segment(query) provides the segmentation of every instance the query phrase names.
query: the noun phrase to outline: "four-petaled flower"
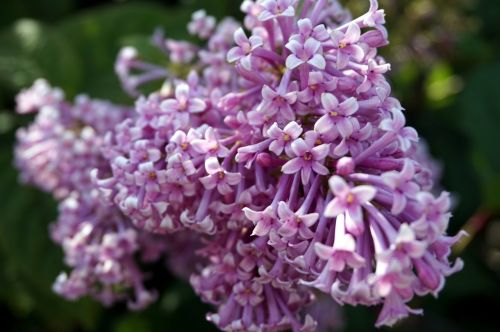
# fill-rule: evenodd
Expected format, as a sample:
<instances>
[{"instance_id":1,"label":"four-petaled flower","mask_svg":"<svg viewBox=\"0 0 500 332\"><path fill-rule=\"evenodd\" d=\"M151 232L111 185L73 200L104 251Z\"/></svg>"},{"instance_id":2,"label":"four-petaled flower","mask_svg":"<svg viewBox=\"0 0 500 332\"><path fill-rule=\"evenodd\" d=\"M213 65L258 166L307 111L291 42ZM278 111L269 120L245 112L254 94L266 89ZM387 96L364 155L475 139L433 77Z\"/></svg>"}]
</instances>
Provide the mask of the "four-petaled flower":
<instances>
[{"instance_id":1,"label":"four-petaled flower","mask_svg":"<svg viewBox=\"0 0 500 332\"><path fill-rule=\"evenodd\" d=\"M175 99L170 99L164 100L161 104L161 108L167 112L179 112L176 116L178 122L183 126L187 126L189 123L189 113L200 113L205 111L207 105L202 99L190 96L190 89L189 85L185 83L181 83L176 87L175 94Z\"/></svg>"},{"instance_id":2,"label":"four-petaled flower","mask_svg":"<svg viewBox=\"0 0 500 332\"><path fill-rule=\"evenodd\" d=\"M293 155L291 148L291 143L299 137L302 133L302 127L295 122L290 122L285 126L283 130L275 123L268 129L267 133L268 137L273 139L269 147L269 150L274 153L278 156L282 153L284 148L286 155Z\"/></svg>"},{"instance_id":3,"label":"four-petaled flower","mask_svg":"<svg viewBox=\"0 0 500 332\"><path fill-rule=\"evenodd\" d=\"M301 214L300 212L293 212L285 202L281 201L278 205L278 213L279 219L282 224L278 230L278 234L286 238L292 238L298 233L302 239L309 239L314 236L314 232L309 228L315 224L319 217L318 213Z\"/></svg>"},{"instance_id":4,"label":"four-petaled flower","mask_svg":"<svg viewBox=\"0 0 500 332\"><path fill-rule=\"evenodd\" d=\"M306 140L298 137L291 145L291 149L295 156L295 157L282 166L283 173L288 174L294 174L301 171L301 180L304 185L309 183L310 178L313 171L320 175L326 175L330 172L323 164L329 152L330 144L323 144L316 146L314 141L312 139Z\"/></svg>"},{"instance_id":5,"label":"four-petaled flower","mask_svg":"<svg viewBox=\"0 0 500 332\"><path fill-rule=\"evenodd\" d=\"M239 183L241 179L241 174L229 172L222 168L217 158L215 157L209 157L205 162L205 169L208 175L199 179L204 186L208 191L217 187L218 192L223 195L231 193L234 190L230 187Z\"/></svg>"},{"instance_id":6,"label":"four-petaled flower","mask_svg":"<svg viewBox=\"0 0 500 332\"><path fill-rule=\"evenodd\" d=\"M234 32L234 39L237 45L228 51L227 56L227 61L231 63L239 61L245 69L250 70L251 68L251 53L256 49L263 45L263 40L258 36L254 35L248 38L242 28L240 28Z\"/></svg>"},{"instance_id":7,"label":"four-petaled flower","mask_svg":"<svg viewBox=\"0 0 500 332\"><path fill-rule=\"evenodd\" d=\"M331 190L335 196L331 202L329 202L324 211L324 215L328 217L336 217L341 214L345 214L345 222L347 231L354 235L360 235L364 231L364 227L362 205L370 201L375 197L376 191L374 187L367 185L363 185L352 187L346 183L342 177L335 175L329 179L329 185Z\"/></svg>"},{"instance_id":8,"label":"four-petaled flower","mask_svg":"<svg viewBox=\"0 0 500 332\"><path fill-rule=\"evenodd\" d=\"M321 111L325 114L317 121L315 129L321 132L326 132L332 130L339 132L342 137L349 137L353 132L354 128L353 121L357 121L350 117L357 112L359 106L355 97L351 97L345 100L341 104L333 94L329 93L322 93L321 100L323 108Z\"/></svg>"},{"instance_id":9,"label":"four-petaled flower","mask_svg":"<svg viewBox=\"0 0 500 332\"><path fill-rule=\"evenodd\" d=\"M365 54L363 50L360 46L356 44L359 40L361 33L360 27L355 23L351 23L348 27L345 33L337 30L333 30L331 34L334 46L337 50L336 57L337 55L337 68L342 69L346 67L351 59L352 59L358 62L362 60Z\"/></svg>"},{"instance_id":10,"label":"four-petaled flower","mask_svg":"<svg viewBox=\"0 0 500 332\"><path fill-rule=\"evenodd\" d=\"M417 184L413 181L415 177L415 168L412 161L406 159L403 167L400 172L394 171L387 172L381 175L384 181L393 191L393 203L391 213L396 214L396 215L402 212L406 206L407 202L407 197L414 197L418 192L420 188Z\"/></svg>"},{"instance_id":11,"label":"four-petaled flower","mask_svg":"<svg viewBox=\"0 0 500 332\"><path fill-rule=\"evenodd\" d=\"M255 211L247 207L243 208L246 217L251 221L252 221L255 226L252 235L261 236L265 236L269 233L273 226L276 221L276 216L271 206L269 206L263 211Z\"/></svg>"},{"instance_id":12,"label":"four-petaled flower","mask_svg":"<svg viewBox=\"0 0 500 332\"><path fill-rule=\"evenodd\" d=\"M297 91L281 92L280 90L276 91L265 84L262 89L262 94L264 102L262 107L267 116L271 116L277 113L281 115L285 120L292 121L295 119L295 113L291 107L297 100Z\"/></svg>"},{"instance_id":13,"label":"four-petaled flower","mask_svg":"<svg viewBox=\"0 0 500 332\"><path fill-rule=\"evenodd\" d=\"M322 53L321 43L317 40L313 38L308 38L304 43L298 42L300 41L294 39L290 41L284 46L292 52L286 59L286 67L289 69L294 69L301 65L306 63L316 68L321 70L325 69L326 65L326 61Z\"/></svg>"}]
</instances>

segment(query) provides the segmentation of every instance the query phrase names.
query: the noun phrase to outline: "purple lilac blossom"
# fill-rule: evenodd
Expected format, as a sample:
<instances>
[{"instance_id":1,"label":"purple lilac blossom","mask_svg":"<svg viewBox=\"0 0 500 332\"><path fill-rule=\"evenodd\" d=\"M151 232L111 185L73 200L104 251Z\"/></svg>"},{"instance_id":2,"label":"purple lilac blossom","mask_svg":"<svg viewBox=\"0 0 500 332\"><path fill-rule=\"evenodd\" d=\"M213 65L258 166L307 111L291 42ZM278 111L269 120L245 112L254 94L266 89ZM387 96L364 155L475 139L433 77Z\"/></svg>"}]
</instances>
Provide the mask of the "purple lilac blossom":
<instances>
[{"instance_id":1,"label":"purple lilac blossom","mask_svg":"<svg viewBox=\"0 0 500 332\"><path fill-rule=\"evenodd\" d=\"M152 41L172 62L185 65L190 74L179 78L159 66L142 61L135 50L127 47L120 53L115 68L126 91L138 96L141 84L159 80L163 87L136 100L134 114L124 113L124 118L96 131L93 141L99 141L98 150L86 153L81 172L72 167L67 175L86 174L92 194L99 196L99 207L89 206L97 216L86 221L71 205L86 207L78 201L83 189L60 184L47 148L65 143L61 130L74 134L74 127L61 125L60 112L73 106L61 101L60 93L43 87L19 94L19 111L26 113L43 103L40 119L27 130L20 130L18 152L23 177L56 194L62 185L65 199L53 236L65 249L75 273L59 277L55 289L71 299L89 293L108 303L106 294L91 294L91 284L118 282L136 290L133 308L141 307L153 299L152 293L141 287L142 276L130 254L151 250L157 256L170 251L187 262L178 269L178 275L189 279L196 293L215 310L206 317L223 331L315 331L330 323L322 321L329 313L311 315L316 291L341 304L382 306L375 326L390 325L411 314L421 314L423 310L410 308L407 303L416 296L437 295L444 286L446 277L462 269L462 261L449 262L450 248L464 233L451 237L445 234L450 217L450 195L433 187L435 166L423 150L416 130L407 126L403 107L391 94L391 88L385 77L391 66L378 54L378 48L388 44L383 10L372 0L367 13L355 19L335 0L245 0L240 8L246 14L243 28L230 18L217 23L202 10L195 13L187 29L207 43L200 47L181 41L173 43L157 31ZM70 258L90 250L96 244L114 259L94 258L95 265L88 266ZM98 218L111 213L121 226L110 227ZM153 249L135 239L155 238ZM109 244L124 242L129 245L109 250ZM93 233L95 226L106 230L99 236ZM165 245L178 234L178 244ZM39 170L49 175L36 179Z\"/></svg>"}]
</instances>

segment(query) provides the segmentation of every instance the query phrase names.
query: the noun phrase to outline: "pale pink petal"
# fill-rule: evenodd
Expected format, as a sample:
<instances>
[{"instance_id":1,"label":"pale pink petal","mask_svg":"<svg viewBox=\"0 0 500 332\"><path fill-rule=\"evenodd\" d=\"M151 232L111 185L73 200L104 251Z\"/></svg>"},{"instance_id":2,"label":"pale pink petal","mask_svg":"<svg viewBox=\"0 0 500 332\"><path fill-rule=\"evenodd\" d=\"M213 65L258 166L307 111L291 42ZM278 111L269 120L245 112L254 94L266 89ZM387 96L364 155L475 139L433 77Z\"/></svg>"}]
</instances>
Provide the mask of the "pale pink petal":
<instances>
[{"instance_id":1,"label":"pale pink petal","mask_svg":"<svg viewBox=\"0 0 500 332\"><path fill-rule=\"evenodd\" d=\"M326 62L325 58L321 55L319 54L315 54L308 62L309 64L318 69L323 70L324 70L326 66Z\"/></svg>"},{"instance_id":2,"label":"pale pink petal","mask_svg":"<svg viewBox=\"0 0 500 332\"><path fill-rule=\"evenodd\" d=\"M284 127L283 132L284 132L289 135L291 139L295 139L299 137L303 131L301 126L297 123L294 121L293 121L289 123Z\"/></svg>"},{"instance_id":3,"label":"pale pink petal","mask_svg":"<svg viewBox=\"0 0 500 332\"><path fill-rule=\"evenodd\" d=\"M193 113L198 113L203 112L206 108L206 104L202 99L196 98L192 98L189 103L188 112Z\"/></svg>"},{"instance_id":4,"label":"pale pink petal","mask_svg":"<svg viewBox=\"0 0 500 332\"><path fill-rule=\"evenodd\" d=\"M322 144L320 145L315 147L311 150L311 154L312 154L314 160L321 160L325 159L328 155L330 148L329 144Z\"/></svg>"},{"instance_id":5,"label":"pale pink petal","mask_svg":"<svg viewBox=\"0 0 500 332\"><path fill-rule=\"evenodd\" d=\"M353 124L351 120L352 119L340 117L336 122L336 127L338 131L343 138L347 138L350 137L354 130Z\"/></svg>"},{"instance_id":6,"label":"pale pink petal","mask_svg":"<svg viewBox=\"0 0 500 332\"><path fill-rule=\"evenodd\" d=\"M348 116L353 114L356 113L359 107L357 101L355 97L350 97L341 103L338 108L339 112L343 115Z\"/></svg>"},{"instance_id":7,"label":"pale pink petal","mask_svg":"<svg viewBox=\"0 0 500 332\"><path fill-rule=\"evenodd\" d=\"M257 222L261 219L262 212L258 212L251 209L247 207L246 207L241 210L245 213L245 216L255 224Z\"/></svg>"},{"instance_id":8,"label":"pale pink petal","mask_svg":"<svg viewBox=\"0 0 500 332\"><path fill-rule=\"evenodd\" d=\"M291 147L296 156L302 156L307 152L311 149L310 148L302 138L299 138L292 142Z\"/></svg>"},{"instance_id":9,"label":"pale pink petal","mask_svg":"<svg viewBox=\"0 0 500 332\"><path fill-rule=\"evenodd\" d=\"M252 232L252 235L261 236L265 236L270 232L271 228L271 224L270 222L266 222L261 220L262 221L257 222Z\"/></svg>"},{"instance_id":10,"label":"pale pink petal","mask_svg":"<svg viewBox=\"0 0 500 332\"><path fill-rule=\"evenodd\" d=\"M243 29L240 26L234 33L234 40L237 45L242 46L249 43L249 41Z\"/></svg>"},{"instance_id":11,"label":"pale pink petal","mask_svg":"<svg viewBox=\"0 0 500 332\"><path fill-rule=\"evenodd\" d=\"M342 203L339 198L336 197L326 205L324 212L325 217L335 217L344 212L345 211L345 207Z\"/></svg>"},{"instance_id":12,"label":"pale pink petal","mask_svg":"<svg viewBox=\"0 0 500 332\"><path fill-rule=\"evenodd\" d=\"M213 174L217 172L222 171L222 169L220 166L218 159L214 157L209 157L205 162L205 168L208 174Z\"/></svg>"},{"instance_id":13,"label":"pale pink petal","mask_svg":"<svg viewBox=\"0 0 500 332\"><path fill-rule=\"evenodd\" d=\"M280 201L278 205L278 215L280 218L281 219L285 219L294 218L295 216L295 215L291 209L289 207L286 202L282 201Z\"/></svg>"},{"instance_id":14,"label":"pale pink petal","mask_svg":"<svg viewBox=\"0 0 500 332\"><path fill-rule=\"evenodd\" d=\"M394 192L393 195L393 202L392 206L391 211L392 214L397 215L401 213L404 209L406 207L407 201L406 197L398 192Z\"/></svg>"},{"instance_id":15,"label":"pale pink petal","mask_svg":"<svg viewBox=\"0 0 500 332\"><path fill-rule=\"evenodd\" d=\"M355 43L359 40L361 33L361 31L359 25L355 23L354 23L349 24L349 25L345 35L344 40L346 43L351 44Z\"/></svg>"},{"instance_id":16,"label":"pale pink petal","mask_svg":"<svg viewBox=\"0 0 500 332\"><path fill-rule=\"evenodd\" d=\"M319 243L315 243L314 248L317 255L320 259L327 260L331 260L329 259L333 256L334 250L332 247L324 245L325 244Z\"/></svg>"},{"instance_id":17,"label":"pale pink petal","mask_svg":"<svg viewBox=\"0 0 500 332\"><path fill-rule=\"evenodd\" d=\"M320 175L325 175L329 174L329 169L320 163L319 162L316 162L312 163L312 168L314 172Z\"/></svg>"},{"instance_id":18,"label":"pale pink petal","mask_svg":"<svg viewBox=\"0 0 500 332\"><path fill-rule=\"evenodd\" d=\"M228 51L226 58L229 63L232 63L237 61L245 55L241 48L239 47L234 47Z\"/></svg>"},{"instance_id":19,"label":"pale pink petal","mask_svg":"<svg viewBox=\"0 0 500 332\"><path fill-rule=\"evenodd\" d=\"M336 195L340 195L344 193L349 190L349 187L343 178L339 176L335 175L329 179L329 186L332 192Z\"/></svg>"},{"instance_id":20,"label":"pale pink petal","mask_svg":"<svg viewBox=\"0 0 500 332\"><path fill-rule=\"evenodd\" d=\"M351 189L351 193L356 197L356 200L358 204L363 204L370 201L375 197L377 191L374 186L365 185L361 185L355 187Z\"/></svg>"},{"instance_id":21,"label":"pale pink petal","mask_svg":"<svg viewBox=\"0 0 500 332\"><path fill-rule=\"evenodd\" d=\"M304 224L308 227L310 227L314 225L318 219L319 218L319 214L317 213L312 213L308 214L300 216L300 218Z\"/></svg>"},{"instance_id":22,"label":"pale pink petal","mask_svg":"<svg viewBox=\"0 0 500 332\"><path fill-rule=\"evenodd\" d=\"M333 94L329 93L323 93L321 96L321 101L323 108L327 111L335 111L337 108L339 104L338 100Z\"/></svg>"},{"instance_id":23,"label":"pale pink petal","mask_svg":"<svg viewBox=\"0 0 500 332\"><path fill-rule=\"evenodd\" d=\"M300 59L294 54L291 54L287 57L286 62L286 67L289 69L294 69L306 62L305 61Z\"/></svg>"},{"instance_id":24,"label":"pale pink petal","mask_svg":"<svg viewBox=\"0 0 500 332\"><path fill-rule=\"evenodd\" d=\"M278 94L268 86L266 85L264 85L262 89L262 95L265 100L272 100L278 96Z\"/></svg>"}]
</instances>

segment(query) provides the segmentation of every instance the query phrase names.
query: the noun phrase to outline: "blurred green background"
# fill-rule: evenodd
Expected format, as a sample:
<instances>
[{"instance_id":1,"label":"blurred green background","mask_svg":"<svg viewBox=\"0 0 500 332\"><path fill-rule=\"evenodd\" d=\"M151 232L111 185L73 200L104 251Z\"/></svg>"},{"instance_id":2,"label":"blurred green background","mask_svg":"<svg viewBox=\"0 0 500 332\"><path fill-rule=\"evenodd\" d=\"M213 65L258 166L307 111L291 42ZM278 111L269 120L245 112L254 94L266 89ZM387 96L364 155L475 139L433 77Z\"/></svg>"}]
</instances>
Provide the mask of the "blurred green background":
<instances>
[{"instance_id":1,"label":"blurred green background","mask_svg":"<svg viewBox=\"0 0 500 332\"><path fill-rule=\"evenodd\" d=\"M38 77L45 77L55 86L61 86L70 98L79 92L124 103L133 102L121 90L113 71L113 63L120 46L134 45L151 57L164 61L148 44L148 39L155 27L162 26L171 38L186 38L186 25L193 11L200 8L219 18L228 15L241 18L236 0L175 0L127 1L83 0L1 0L0 5L0 331L102 331L125 332L172 331L216 331L203 317L208 308L199 302L186 283L177 280L159 269L151 283L160 290L160 301L142 313L129 313L122 305L105 309L88 298L75 303L66 302L52 293L51 284L63 265L61 250L49 240L48 225L55 217L55 204L51 198L31 188L17 184L17 173L12 166L12 151L15 129L28 123L30 118L14 115L14 96L18 90L29 85ZM396 326L392 331L498 331L497 313L500 303L500 104L500 0L380 0L381 6L386 9L391 42L382 52L393 67L390 77L395 94L407 109L408 120L427 141L434 157L442 164L442 186L454 194L456 206L450 228L452 235L461 228L467 229L472 236L455 249L465 260L465 270L450 278L438 300L429 296L415 301L413 306L423 306L426 316L411 318ZM343 312L345 331L372 331L378 308L345 308ZM366 10L368 0L344 0L345 4L356 14Z\"/></svg>"}]
</instances>

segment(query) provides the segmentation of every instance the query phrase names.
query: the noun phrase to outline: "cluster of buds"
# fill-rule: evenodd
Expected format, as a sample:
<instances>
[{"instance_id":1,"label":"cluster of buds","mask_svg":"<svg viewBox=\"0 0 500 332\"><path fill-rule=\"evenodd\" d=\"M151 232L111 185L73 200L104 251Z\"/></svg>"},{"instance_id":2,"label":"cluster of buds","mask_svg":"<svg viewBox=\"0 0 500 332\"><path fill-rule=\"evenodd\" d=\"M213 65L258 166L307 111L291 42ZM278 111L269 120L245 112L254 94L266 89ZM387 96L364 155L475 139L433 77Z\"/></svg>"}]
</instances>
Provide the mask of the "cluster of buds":
<instances>
[{"instance_id":1,"label":"cluster of buds","mask_svg":"<svg viewBox=\"0 0 500 332\"><path fill-rule=\"evenodd\" d=\"M422 313L406 305L415 295L438 294L447 276L461 269L463 261L449 262L450 248L463 234L451 238L445 234L451 214L449 194L435 192L433 166L414 129L407 126L402 106L391 94L391 87L384 76L391 68L378 54L378 48L389 44L383 12L373 0L366 14L354 19L334 0L245 0L240 8L246 14L243 28L230 18L218 23L203 11L195 12L187 30L205 42L205 46L163 38L161 31L154 34L152 41L175 64L188 68L184 77L142 60L137 50L129 47L121 51L115 67L125 90L136 96L142 84L158 79L164 82L160 90L138 98L133 111L123 110L115 117L118 107L86 100L86 113L79 112L81 101L72 106L62 101L61 91L37 85L18 96L21 113L42 107L34 125L20 132L16 156L24 178L64 198L52 237L66 250L68 264L75 268L69 279L64 273L57 281L55 289L71 299L89 293L108 303L121 298L117 284L136 290L132 308L142 307L154 297L142 287L143 275L137 266L137 252L153 260L168 251L179 274L188 278L197 294L217 309L206 317L224 331L318 331L316 298L320 292L340 304L382 306L376 326L389 325L410 314ZM333 307L322 297L322 312ZM81 154L81 145L92 149ZM93 134L87 143L87 127ZM104 109L111 120L103 121ZM179 243L171 245L172 233Z\"/></svg>"}]
</instances>

